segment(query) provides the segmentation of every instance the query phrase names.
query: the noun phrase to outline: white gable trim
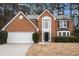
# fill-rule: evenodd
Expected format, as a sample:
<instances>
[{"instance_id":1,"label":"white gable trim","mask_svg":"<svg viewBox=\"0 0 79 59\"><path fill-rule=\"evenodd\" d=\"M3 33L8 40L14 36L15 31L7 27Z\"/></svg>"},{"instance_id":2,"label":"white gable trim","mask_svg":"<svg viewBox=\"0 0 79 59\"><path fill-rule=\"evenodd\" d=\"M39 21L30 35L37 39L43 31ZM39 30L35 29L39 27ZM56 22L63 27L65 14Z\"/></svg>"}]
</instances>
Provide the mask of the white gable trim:
<instances>
[{"instance_id":1,"label":"white gable trim","mask_svg":"<svg viewBox=\"0 0 79 59\"><path fill-rule=\"evenodd\" d=\"M14 21L16 17L19 16L20 12L26 19L28 19L29 22L37 29L38 32L39 30L39 29L27 18L21 10L14 18L5 25L2 29L3 30L5 30L6 27L10 25L13 21L13 19Z\"/></svg>"},{"instance_id":2,"label":"white gable trim","mask_svg":"<svg viewBox=\"0 0 79 59\"><path fill-rule=\"evenodd\" d=\"M49 14L53 16L56 21L56 17L51 14L49 10L46 9L46 10L42 12L38 17L37 19L39 19L40 16L45 13L45 11L48 11Z\"/></svg>"},{"instance_id":3,"label":"white gable trim","mask_svg":"<svg viewBox=\"0 0 79 59\"><path fill-rule=\"evenodd\" d=\"M41 18L43 19L52 19L48 16L44 16L44 17Z\"/></svg>"}]
</instances>

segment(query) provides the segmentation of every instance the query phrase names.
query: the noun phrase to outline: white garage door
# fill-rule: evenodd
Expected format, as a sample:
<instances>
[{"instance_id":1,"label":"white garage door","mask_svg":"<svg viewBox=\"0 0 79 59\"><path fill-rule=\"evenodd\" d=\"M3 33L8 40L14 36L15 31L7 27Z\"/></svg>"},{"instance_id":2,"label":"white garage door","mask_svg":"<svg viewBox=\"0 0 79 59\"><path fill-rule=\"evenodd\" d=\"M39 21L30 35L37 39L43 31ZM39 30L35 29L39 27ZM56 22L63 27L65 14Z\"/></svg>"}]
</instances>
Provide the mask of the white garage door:
<instances>
[{"instance_id":1,"label":"white garage door","mask_svg":"<svg viewBox=\"0 0 79 59\"><path fill-rule=\"evenodd\" d=\"M8 32L8 36L7 43L33 43L32 36L33 32Z\"/></svg>"}]
</instances>

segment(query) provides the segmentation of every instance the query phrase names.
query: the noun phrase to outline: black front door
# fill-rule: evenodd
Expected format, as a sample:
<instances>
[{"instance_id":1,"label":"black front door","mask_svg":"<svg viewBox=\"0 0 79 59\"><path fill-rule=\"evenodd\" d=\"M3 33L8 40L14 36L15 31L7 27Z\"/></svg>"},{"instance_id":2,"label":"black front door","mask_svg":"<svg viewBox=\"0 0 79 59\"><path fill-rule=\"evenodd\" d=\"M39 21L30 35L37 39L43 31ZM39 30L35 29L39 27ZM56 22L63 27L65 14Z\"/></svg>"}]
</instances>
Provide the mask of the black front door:
<instances>
[{"instance_id":1,"label":"black front door","mask_svg":"<svg viewBox=\"0 0 79 59\"><path fill-rule=\"evenodd\" d=\"M49 39L49 33L47 32L44 33L45 36L44 37L45 41L48 41Z\"/></svg>"}]
</instances>

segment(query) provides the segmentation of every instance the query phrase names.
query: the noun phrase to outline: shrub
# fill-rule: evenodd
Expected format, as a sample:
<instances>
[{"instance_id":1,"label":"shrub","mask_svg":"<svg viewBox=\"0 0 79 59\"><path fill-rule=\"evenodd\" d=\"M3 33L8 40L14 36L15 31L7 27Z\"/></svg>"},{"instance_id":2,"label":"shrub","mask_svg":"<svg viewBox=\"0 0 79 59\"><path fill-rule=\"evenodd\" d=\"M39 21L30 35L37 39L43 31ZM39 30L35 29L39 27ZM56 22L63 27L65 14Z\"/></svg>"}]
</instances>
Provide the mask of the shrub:
<instances>
[{"instance_id":1,"label":"shrub","mask_svg":"<svg viewBox=\"0 0 79 59\"><path fill-rule=\"evenodd\" d=\"M34 43L38 43L39 41L39 35L36 31L34 34L33 32L32 38L34 42Z\"/></svg>"},{"instance_id":2,"label":"shrub","mask_svg":"<svg viewBox=\"0 0 79 59\"><path fill-rule=\"evenodd\" d=\"M62 37L64 36L60 37L56 37L55 39L55 42L67 42L69 40L65 40L68 38L66 37Z\"/></svg>"},{"instance_id":3,"label":"shrub","mask_svg":"<svg viewBox=\"0 0 79 59\"><path fill-rule=\"evenodd\" d=\"M75 43L79 42L79 37L73 36L69 36L71 37L55 37L55 42L77 42Z\"/></svg>"},{"instance_id":4,"label":"shrub","mask_svg":"<svg viewBox=\"0 0 79 59\"><path fill-rule=\"evenodd\" d=\"M75 43L79 42L79 37L73 36L71 36L70 38L69 36L70 42L77 42Z\"/></svg>"},{"instance_id":5,"label":"shrub","mask_svg":"<svg viewBox=\"0 0 79 59\"><path fill-rule=\"evenodd\" d=\"M0 44L7 43L7 37L8 33L5 31L0 30Z\"/></svg>"},{"instance_id":6,"label":"shrub","mask_svg":"<svg viewBox=\"0 0 79 59\"><path fill-rule=\"evenodd\" d=\"M79 29L74 29L74 34L75 36L79 36Z\"/></svg>"}]
</instances>

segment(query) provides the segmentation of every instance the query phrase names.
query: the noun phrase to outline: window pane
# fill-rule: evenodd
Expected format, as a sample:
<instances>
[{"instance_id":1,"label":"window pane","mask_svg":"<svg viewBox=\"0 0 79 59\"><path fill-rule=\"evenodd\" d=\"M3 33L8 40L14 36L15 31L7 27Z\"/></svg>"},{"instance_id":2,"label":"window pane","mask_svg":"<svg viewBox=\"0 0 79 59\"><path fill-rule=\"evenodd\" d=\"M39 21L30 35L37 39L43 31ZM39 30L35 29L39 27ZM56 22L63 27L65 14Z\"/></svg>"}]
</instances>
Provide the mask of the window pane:
<instances>
[{"instance_id":1,"label":"window pane","mask_svg":"<svg viewBox=\"0 0 79 59\"><path fill-rule=\"evenodd\" d=\"M63 32L63 36L66 36L66 32Z\"/></svg>"},{"instance_id":2,"label":"window pane","mask_svg":"<svg viewBox=\"0 0 79 59\"><path fill-rule=\"evenodd\" d=\"M59 36L61 36L61 32L59 32Z\"/></svg>"},{"instance_id":3,"label":"window pane","mask_svg":"<svg viewBox=\"0 0 79 59\"><path fill-rule=\"evenodd\" d=\"M67 27L67 21L64 21L64 27Z\"/></svg>"},{"instance_id":4,"label":"window pane","mask_svg":"<svg viewBox=\"0 0 79 59\"><path fill-rule=\"evenodd\" d=\"M44 19L43 24L43 28L50 28L50 20L48 19Z\"/></svg>"},{"instance_id":5,"label":"window pane","mask_svg":"<svg viewBox=\"0 0 79 59\"><path fill-rule=\"evenodd\" d=\"M60 21L60 28L63 28L63 21Z\"/></svg>"},{"instance_id":6,"label":"window pane","mask_svg":"<svg viewBox=\"0 0 79 59\"><path fill-rule=\"evenodd\" d=\"M60 21L60 28L67 28L67 21Z\"/></svg>"},{"instance_id":7,"label":"window pane","mask_svg":"<svg viewBox=\"0 0 79 59\"><path fill-rule=\"evenodd\" d=\"M45 22L43 22L43 28L45 28Z\"/></svg>"},{"instance_id":8,"label":"window pane","mask_svg":"<svg viewBox=\"0 0 79 59\"><path fill-rule=\"evenodd\" d=\"M48 22L45 22L45 28L48 28Z\"/></svg>"},{"instance_id":9,"label":"window pane","mask_svg":"<svg viewBox=\"0 0 79 59\"><path fill-rule=\"evenodd\" d=\"M50 28L50 20L48 23L48 28Z\"/></svg>"},{"instance_id":10,"label":"window pane","mask_svg":"<svg viewBox=\"0 0 79 59\"><path fill-rule=\"evenodd\" d=\"M67 32L67 36L69 36L69 32Z\"/></svg>"}]
</instances>

